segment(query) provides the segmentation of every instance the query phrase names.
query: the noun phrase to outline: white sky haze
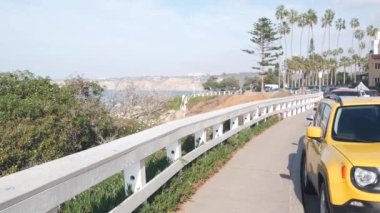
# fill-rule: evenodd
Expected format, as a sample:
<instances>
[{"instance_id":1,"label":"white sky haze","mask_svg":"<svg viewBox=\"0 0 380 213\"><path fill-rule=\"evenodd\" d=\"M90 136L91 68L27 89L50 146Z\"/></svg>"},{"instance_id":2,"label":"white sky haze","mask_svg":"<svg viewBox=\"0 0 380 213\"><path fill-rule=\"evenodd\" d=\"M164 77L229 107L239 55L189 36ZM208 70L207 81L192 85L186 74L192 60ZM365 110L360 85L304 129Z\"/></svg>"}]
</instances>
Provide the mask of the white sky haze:
<instances>
[{"instance_id":1,"label":"white sky haze","mask_svg":"<svg viewBox=\"0 0 380 213\"><path fill-rule=\"evenodd\" d=\"M318 11L318 17L322 16L325 9L332 8L336 13L336 17L346 18L347 26L351 17L358 17L363 28L370 24L380 27L380 20L375 16L380 6L380 0L292 0L286 1L270 0L143 0L17 0L0 0L0 72L29 69L40 76L49 76L54 79L62 79L74 74L81 74L89 78L104 78L149 75L184 75L197 72L213 74L243 72L251 72L257 58L240 51L250 47L249 34L253 24L259 17L266 16L274 19L275 8L282 3L288 8L305 11L311 7ZM351 31L349 27L342 37L341 43L347 46L351 44ZM316 51L319 51L323 31L317 28L315 32ZM293 52L299 53L299 31L294 36ZM336 29L332 28L331 46L336 47ZM289 50L290 36L287 41Z\"/></svg>"}]
</instances>

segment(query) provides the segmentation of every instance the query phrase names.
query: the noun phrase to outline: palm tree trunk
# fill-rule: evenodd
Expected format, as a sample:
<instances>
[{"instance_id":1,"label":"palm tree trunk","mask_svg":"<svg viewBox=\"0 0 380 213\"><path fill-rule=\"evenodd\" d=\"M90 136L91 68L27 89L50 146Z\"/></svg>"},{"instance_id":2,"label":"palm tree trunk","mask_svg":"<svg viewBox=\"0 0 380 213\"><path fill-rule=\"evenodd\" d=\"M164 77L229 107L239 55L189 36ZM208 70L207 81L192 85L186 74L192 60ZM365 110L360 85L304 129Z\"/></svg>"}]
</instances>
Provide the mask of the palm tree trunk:
<instances>
[{"instance_id":1,"label":"palm tree trunk","mask_svg":"<svg viewBox=\"0 0 380 213\"><path fill-rule=\"evenodd\" d=\"M346 68L344 65L343 79L343 85L347 84L346 83Z\"/></svg>"},{"instance_id":2,"label":"palm tree trunk","mask_svg":"<svg viewBox=\"0 0 380 213\"><path fill-rule=\"evenodd\" d=\"M299 56L302 56L302 43L303 33L304 27L302 27L301 30L300 43L300 49Z\"/></svg>"},{"instance_id":3,"label":"palm tree trunk","mask_svg":"<svg viewBox=\"0 0 380 213\"><path fill-rule=\"evenodd\" d=\"M286 59L287 57L287 42L286 35L284 35L285 48L284 52L285 56Z\"/></svg>"},{"instance_id":4,"label":"palm tree trunk","mask_svg":"<svg viewBox=\"0 0 380 213\"><path fill-rule=\"evenodd\" d=\"M329 72L326 76L326 85L329 85L330 74ZM326 71L327 71L327 70L326 69Z\"/></svg>"},{"instance_id":5,"label":"palm tree trunk","mask_svg":"<svg viewBox=\"0 0 380 213\"><path fill-rule=\"evenodd\" d=\"M324 45L325 41L326 31L327 31L325 27L324 30L322 41L321 52L322 53L324 49Z\"/></svg>"},{"instance_id":6,"label":"palm tree trunk","mask_svg":"<svg viewBox=\"0 0 380 213\"><path fill-rule=\"evenodd\" d=\"M294 24L292 24L291 29L291 58L293 55L293 40L294 28Z\"/></svg>"},{"instance_id":7,"label":"palm tree trunk","mask_svg":"<svg viewBox=\"0 0 380 213\"><path fill-rule=\"evenodd\" d=\"M308 56L308 52L310 48L310 31L311 31L309 27L307 37L308 38L307 41L307 47L306 56Z\"/></svg>"},{"instance_id":8,"label":"palm tree trunk","mask_svg":"<svg viewBox=\"0 0 380 213\"><path fill-rule=\"evenodd\" d=\"M329 42L328 46L329 45L328 47L330 51L331 47L331 38L330 25L328 28L329 33L328 31L329 35L328 34L329 38L328 36L329 40L328 42Z\"/></svg>"},{"instance_id":9,"label":"palm tree trunk","mask_svg":"<svg viewBox=\"0 0 380 213\"><path fill-rule=\"evenodd\" d=\"M339 48L340 32L340 30L338 30L337 41L337 48Z\"/></svg>"}]
</instances>

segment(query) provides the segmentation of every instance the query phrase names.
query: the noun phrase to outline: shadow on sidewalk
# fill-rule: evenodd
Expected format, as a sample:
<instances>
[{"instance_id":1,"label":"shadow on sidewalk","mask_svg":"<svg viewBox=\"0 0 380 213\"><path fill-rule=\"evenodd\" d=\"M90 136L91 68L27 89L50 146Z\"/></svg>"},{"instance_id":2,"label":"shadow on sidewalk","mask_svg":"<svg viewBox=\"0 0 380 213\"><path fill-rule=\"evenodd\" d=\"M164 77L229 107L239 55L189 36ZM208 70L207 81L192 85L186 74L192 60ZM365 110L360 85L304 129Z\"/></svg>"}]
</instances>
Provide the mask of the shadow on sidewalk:
<instances>
[{"instance_id":1,"label":"shadow on sidewalk","mask_svg":"<svg viewBox=\"0 0 380 213\"><path fill-rule=\"evenodd\" d=\"M288 158L288 165L287 170L288 168L290 176L288 175L280 174L281 177L286 179L290 179L293 183L294 189L294 191L298 200L303 204L305 213L319 213L319 201L317 196L315 195L307 195L302 192L301 185L301 168L300 170L301 163L301 159L303 147L303 143L304 137L303 135L296 143L292 143L292 144L297 146L297 152L295 153L291 153Z\"/></svg>"}]
</instances>

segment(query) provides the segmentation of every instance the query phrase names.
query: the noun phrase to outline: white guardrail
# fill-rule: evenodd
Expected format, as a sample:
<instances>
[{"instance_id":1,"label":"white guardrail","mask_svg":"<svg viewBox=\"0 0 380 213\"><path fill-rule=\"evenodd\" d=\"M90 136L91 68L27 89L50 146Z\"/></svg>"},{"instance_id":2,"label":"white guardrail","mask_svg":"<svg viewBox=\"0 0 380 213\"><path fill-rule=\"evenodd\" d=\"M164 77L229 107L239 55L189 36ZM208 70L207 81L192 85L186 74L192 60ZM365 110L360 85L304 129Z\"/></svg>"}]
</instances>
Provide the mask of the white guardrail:
<instances>
[{"instance_id":1,"label":"white guardrail","mask_svg":"<svg viewBox=\"0 0 380 213\"><path fill-rule=\"evenodd\" d=\"M250 126L273 115L280 115L284 118L300 113L312 108L314 103L323 98L321 93L300 96L296 96L253 102L223 109L167 123L75 154L52 161L0 178L0 212L56 212L60 204L119 172L124 171L125 186L131 186L133 194L110 212L131 212L141 204L187 164L233 135ZM165 149L168 157L171 161L171 165L147 183L145 177L145 159L149 156ZM182 157L180 139L193 134L196 142L196 148ZM212 128L213 132L211 140L206 141L206 128ZM223 125L225 121L230 122L230 129L223 131Z\"/></svg>"}]
</instances>

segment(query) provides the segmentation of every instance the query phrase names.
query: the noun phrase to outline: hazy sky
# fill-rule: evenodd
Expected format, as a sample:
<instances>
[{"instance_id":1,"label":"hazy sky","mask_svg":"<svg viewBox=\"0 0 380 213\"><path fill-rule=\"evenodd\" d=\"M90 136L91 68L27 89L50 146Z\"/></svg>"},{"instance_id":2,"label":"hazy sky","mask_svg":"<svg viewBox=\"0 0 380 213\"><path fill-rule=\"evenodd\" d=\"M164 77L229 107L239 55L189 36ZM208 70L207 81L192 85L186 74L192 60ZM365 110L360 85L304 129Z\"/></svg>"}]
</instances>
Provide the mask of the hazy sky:
<instances>
[{"instance_id":1,"label":"hazy sky","mask_svg":"<svg viewBox=\"0 0 380 213\"><path fill-rule=\"evenodd\" d=\"M348 22L353 17L359 17L362 27L371 24L380 26L379 12L380 0L230 0L59 0L0 0L0 71L12 71L18 69L27 69L41 76L49 76L54 79L66 78L71 75L83 74L86 78L101 78L150 75L185 75L189 73L205 73L214 74L252 71L251 67L256 64L256 58L241 51L250 47L250 36L247 32L252 29L253 22L264 15L274 19L275 8L280 4L302 11L312 8L316 9L320 18L327 7L336 11L336 16L346 18ZM316 49L319 52L323 30L315 29ZM351 46L350 28L343 36L341 43ZM299 34L297 30L293 46L295 54L299 52ZM331 47L336 45L336 31L332 28ZM288 49L291 43L288 37Z\"/></svg>"}]
</instances>

